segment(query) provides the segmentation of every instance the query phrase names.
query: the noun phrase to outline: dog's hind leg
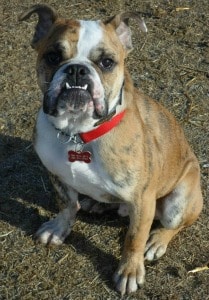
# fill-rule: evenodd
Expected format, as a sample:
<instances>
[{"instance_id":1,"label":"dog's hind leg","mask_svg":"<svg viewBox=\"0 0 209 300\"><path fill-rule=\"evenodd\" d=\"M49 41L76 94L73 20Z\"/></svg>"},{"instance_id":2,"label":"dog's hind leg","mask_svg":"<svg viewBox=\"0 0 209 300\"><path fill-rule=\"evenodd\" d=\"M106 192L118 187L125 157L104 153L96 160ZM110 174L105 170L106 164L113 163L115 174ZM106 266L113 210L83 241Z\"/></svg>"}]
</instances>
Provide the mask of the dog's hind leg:
<instances>
[{"instance_id":1,"label":"dog's hind leg","mask_svg":"<svg viewBox=\"0 0 209 300\"><path fill-rule=\"evenodd\" d=\"M192 224L198 217L201 211L202 207L202 198L200 186L199 174L195 168L196 171L190 171L170 194L162 198L157 200L156 213L156 218L160 220L162 227L158 229L151 231L149 238L146 245L145 252L145 259L151 261L160 258L166 251L168 244L174 235L175 235L182 229Z\"/></svg>"}]
</instances>

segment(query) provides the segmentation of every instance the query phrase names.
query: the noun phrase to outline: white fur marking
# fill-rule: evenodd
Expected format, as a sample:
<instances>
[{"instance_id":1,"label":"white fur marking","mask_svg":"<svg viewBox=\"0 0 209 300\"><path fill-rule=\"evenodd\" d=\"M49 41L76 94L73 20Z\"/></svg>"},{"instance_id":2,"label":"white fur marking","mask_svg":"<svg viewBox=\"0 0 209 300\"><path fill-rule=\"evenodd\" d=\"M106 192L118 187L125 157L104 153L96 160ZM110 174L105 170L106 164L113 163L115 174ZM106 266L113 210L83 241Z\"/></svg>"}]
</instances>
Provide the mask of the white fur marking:
<instances>
[{"instance_id":1,"label":"white fur marking","mask_svg":"<svg viewBox=\"0 0 209 300\"><path fill-rule=\"evenodd\" d=\"M184 214L187 202L185 199L185 191L183 186L179 186L179 187L174 189L169 195L165 197L163 204L162 212L160 212L161 216L160 217L160 221L163 226L168 229L174 229L179 227L182 221L182 217Z\"/></svg>"},{"instance_id":2,"label":"white fur marking","mask_svg":"<svg viewBox=\"0 0 209 300\"><path fill-rule=\"evenodd\" d=\"M78 55L77 53L77 58L83 57L87 58L89 55L90 51L94 48L99 44L103 37L103 34L102 29L100 25L100 21L82 21L84 20L80 21L80 26L79 40L77 45Z\"/></svg>"}]
</instances>

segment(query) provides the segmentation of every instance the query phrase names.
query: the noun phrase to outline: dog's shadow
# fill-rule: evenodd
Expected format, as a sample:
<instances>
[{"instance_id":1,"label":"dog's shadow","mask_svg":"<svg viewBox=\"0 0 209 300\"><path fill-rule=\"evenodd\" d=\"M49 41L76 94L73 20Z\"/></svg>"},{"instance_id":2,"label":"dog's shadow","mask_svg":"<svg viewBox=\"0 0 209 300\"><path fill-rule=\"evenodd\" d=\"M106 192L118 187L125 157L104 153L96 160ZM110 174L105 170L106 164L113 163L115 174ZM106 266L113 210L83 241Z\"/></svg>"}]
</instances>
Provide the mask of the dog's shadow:
<instances>
[{"instance_id":1,"label":"dog's shadow","mask_svg":"<svg viewBox=\"0 0 209 300\"><path fill-rule=\"evenodd\" d=\"M58 212L54 201L52 201L52 187L48 177L48 173L42 165L34 151L31 141L27 141L20 138L2 135L0 133L0 220L1 220L24 231L28 235L33 235L41 224L48 220L48 216L40 213L42 211L48 211L52 214ZM111 285L110 275L117 266L117 261L115 257L99 248L91 241L81 233L77 232L73 232L65 242L72 245L79 252L90 258L93 264L100 274L103 280ZM127 218L123 219L118 217L116 212L107 213L101 216L80 212L76 218L82 222L98 226L107 225L112 227L125 226L128 224ZM122 230L120 236L121 241L124 237L124 231Z\"/></svg>"},{"instance_id":2,"label":"dog's shadow","mask_svg":"<svg viewBox=\"0 0 209 300\"><path fill-rule=\"evenodd\" d=\"M40 217L38 209L39 206L44 209L48 209L53 212L55 209L54 205L50 203L50 184L47 178L47 173L41 165L33 149L32 143L23 139L9 136L1 135L0 133L0 219L11 224L12 225L20 228L28 234L32 234L33 231Z\"/></svg>"}]
</instances>

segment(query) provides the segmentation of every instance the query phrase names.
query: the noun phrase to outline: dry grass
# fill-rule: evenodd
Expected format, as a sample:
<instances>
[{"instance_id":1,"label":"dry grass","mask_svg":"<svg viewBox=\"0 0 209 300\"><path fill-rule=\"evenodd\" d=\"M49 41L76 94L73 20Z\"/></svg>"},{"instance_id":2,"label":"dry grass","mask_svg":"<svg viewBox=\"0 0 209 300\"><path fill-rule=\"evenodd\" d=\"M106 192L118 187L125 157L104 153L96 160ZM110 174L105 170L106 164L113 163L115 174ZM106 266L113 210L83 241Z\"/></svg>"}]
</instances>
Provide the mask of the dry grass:
<instances>
[{"instance_id":1,"label":"dry grass","mask_svg":"<svg viewBox=\"0 0 209 300\"><path fill-rule=\"evenodd\" d=\"M100 217L80 213L72 233L63 246L56 248L48 248L35 244L32 235L44 220L52 216L56 209L51 198L51 188L46 172L35 155L31 143L32 130L40 101L40 93L37 87L35 75L35 55L29 45L35 22L19 24L16 17L35 1L1 0L0 20L1 76L0 123L0 183L0 241L1 245L0 256L0 299L19 299L23 300L34 299L74 300L89 299L121 299L113 289L111 278L120 257L120 249L127 227L127 220L118 218L113 214ZM129 67L133 76L135 84L169 108L181 123L189 140L199 159L202 173L202 185L205 204L200 218L195 224L177 236L170 245L166 255L157 262L147 264L146 284L136 293L123 299L189 299L200 300L209 298L209 272L207 267L209 260L209 101L209 47L208 43L209 29L209 0L191 1L181 0L159 1L146 0L136 1L102 1L90 0L52 1L45 1L54 6L62 15L81 18L103 18L125 10L138 10L143 12L149 31L146 37L137 31L136 24L133 23L135 48L128 60Z\"/></svg>"}]
</instances>

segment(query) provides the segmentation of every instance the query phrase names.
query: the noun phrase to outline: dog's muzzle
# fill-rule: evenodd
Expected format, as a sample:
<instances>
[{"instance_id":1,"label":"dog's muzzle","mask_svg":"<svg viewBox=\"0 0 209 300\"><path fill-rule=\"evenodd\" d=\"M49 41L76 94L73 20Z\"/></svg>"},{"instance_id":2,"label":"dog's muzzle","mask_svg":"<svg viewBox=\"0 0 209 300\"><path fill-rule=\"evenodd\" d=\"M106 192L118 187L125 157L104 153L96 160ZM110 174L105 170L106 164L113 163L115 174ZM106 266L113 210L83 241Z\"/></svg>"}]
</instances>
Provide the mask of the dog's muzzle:
<instances>
[{"instance_id":1,"label":"dog's muzzle","mask_svg":"<svg viewBox=\"0 0 209 300\"><path fill-rule=\"evenodd\" d=\"M96 113L100 116L100 111L96 109L97 105L97 99L93 99L93 91L94 85L90 75L90 71L88 67L84 65L80 64L69 64L64 69L62 65L62 71L57 71L54 76L48 90L45 94L43 104L43 109L45 113L53 116L57 116L59 111L61 110L65 112L71 112L75 113L80 112L85 110L88 104L92 101L94 102L95 108Z\"/></svg>"}]
</instances>

